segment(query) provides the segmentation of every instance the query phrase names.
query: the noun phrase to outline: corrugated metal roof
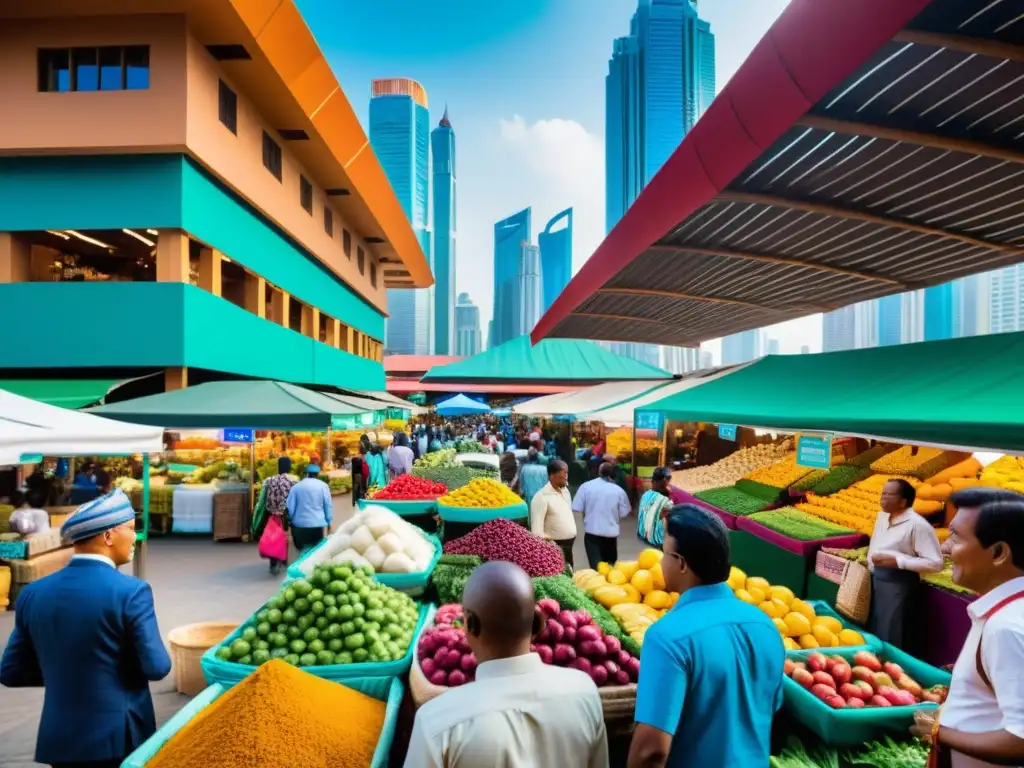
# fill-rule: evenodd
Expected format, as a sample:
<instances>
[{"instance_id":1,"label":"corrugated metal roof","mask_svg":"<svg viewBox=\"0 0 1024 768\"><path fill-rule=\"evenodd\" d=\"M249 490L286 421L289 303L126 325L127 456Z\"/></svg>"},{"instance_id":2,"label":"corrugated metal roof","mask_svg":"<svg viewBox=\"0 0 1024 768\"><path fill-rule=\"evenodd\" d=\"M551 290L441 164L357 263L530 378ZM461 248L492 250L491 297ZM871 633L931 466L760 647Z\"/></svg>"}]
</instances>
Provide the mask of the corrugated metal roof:
<instances>
[{"instance_id":1,"label":"corrugated metal roof","mask_svg":"<svg viewBox=\"0 0 1024 768\"><path fill-rule=\"evenodd\" d=\"M621 340L685 345L874 298L933 285L1024 260L1024 2L1020 0L844 0L794 0L652 182L535 328L534 342L547 336Z\"/></svg>"}]
</instances>

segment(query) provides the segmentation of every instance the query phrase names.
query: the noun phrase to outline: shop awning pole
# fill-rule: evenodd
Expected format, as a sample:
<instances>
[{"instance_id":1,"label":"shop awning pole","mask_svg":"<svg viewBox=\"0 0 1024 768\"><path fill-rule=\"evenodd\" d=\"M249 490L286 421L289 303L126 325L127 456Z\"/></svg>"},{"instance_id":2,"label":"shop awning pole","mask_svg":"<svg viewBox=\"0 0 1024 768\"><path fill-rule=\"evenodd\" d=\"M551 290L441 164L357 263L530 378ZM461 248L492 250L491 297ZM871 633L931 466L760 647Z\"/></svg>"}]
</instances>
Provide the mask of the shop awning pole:
<instances>
[{"instance_id":1,"label":"shop awning pole","mask_svg":"<svg viewBox=\"0 0 1024 768\"><path fill-rule=\"evenodd\" d=\"M142 508L143 528L142 535L137 543L135 555L133 562L133 573L135 577L141 579L145 579L145 571L150 523L150 454L144 452L142 462L142 484Z\"/></svg>"}]
</instances>

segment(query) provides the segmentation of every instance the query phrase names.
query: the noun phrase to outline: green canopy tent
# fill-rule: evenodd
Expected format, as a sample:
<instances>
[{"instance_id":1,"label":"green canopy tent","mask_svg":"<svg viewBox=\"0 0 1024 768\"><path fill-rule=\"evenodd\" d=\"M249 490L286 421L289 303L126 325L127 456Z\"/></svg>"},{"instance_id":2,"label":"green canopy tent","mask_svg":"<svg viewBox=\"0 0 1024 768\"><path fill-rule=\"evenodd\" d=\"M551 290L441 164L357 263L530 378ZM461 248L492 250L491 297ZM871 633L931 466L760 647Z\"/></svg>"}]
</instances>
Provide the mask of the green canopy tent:
<instances>
[{"instance_id":1,"label":"green canopy tent","mask_svg":"<svg viewBox=\"0 0 1024 768\"><path fill-rule=\"evenodd\" d=\"M792 431L819 431L954 448L1024 452L1024 333L1011 333L809 355L770 355L702 385L643 405L635 413L661 412L669 419L713 422Z\"/></svg>"},{"instance_id":2,"label":"green canopy tent","mask_svg":"<svg viewBox=\"0 0 1024 768\"><path fill-rule=\"evenodd\" d=\"M533 383L595 384L617 380L666 380L672 378L672 374L659 368L613 353L594 342L560 338L546 339L535 345L531 344L529 336L523 335L471 357L449 364L432 368L420 381L427 383Z\"/></svg>"}]
</instances>

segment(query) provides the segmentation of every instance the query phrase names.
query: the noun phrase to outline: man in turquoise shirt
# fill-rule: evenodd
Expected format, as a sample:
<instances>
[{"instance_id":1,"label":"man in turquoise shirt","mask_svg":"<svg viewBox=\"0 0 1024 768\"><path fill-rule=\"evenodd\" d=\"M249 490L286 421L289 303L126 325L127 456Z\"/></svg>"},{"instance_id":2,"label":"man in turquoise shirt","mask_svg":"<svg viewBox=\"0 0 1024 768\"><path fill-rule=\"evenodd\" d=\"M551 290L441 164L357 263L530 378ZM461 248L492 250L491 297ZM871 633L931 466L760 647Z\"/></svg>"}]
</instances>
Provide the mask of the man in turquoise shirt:
<instances>
[{"instance_id":1,"label":"man in turquoise shirt","mask_svg":"<svg viewBox=\"0 0 1024 768\"><path fill-rule=\"evenodd\" d=\"M769 765L771 722L781 703L785 650L780 635L765 612L736 598L726 583L730 569L729 539L723 523L712 513L690 504L676 506L666 521L662 567L667 589L681 593L676 606L646 632L642 652L635 718L637 724L629 753L628 768L756 768Z\"/></svg>"}]
</instances>

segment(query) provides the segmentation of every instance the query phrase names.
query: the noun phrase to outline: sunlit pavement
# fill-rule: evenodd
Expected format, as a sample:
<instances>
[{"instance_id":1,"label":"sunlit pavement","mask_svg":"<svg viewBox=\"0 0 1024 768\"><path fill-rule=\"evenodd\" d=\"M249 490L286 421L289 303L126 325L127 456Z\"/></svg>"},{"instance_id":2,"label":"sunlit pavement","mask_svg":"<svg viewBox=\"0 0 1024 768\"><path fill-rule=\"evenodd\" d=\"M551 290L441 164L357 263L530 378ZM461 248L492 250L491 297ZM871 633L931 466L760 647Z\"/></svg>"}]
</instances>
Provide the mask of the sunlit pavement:
<instances>
[{"instance_id":1,"label":"sunlit pavement","mask_svg":"<svg viewBox=\"0 0 1024 768\"><path fill-rule=\"evenodd\" d=\"M254 612L273 593L280 578L270 576L266 562L259 558L255 545L236 542L214 542L203 536L154 539L150 542L146 576L153 588L159 626L165 641L170 629L187 624L208 621L241 622ZM43 698L43 689L8 689L0 687L0 768L39 768L32 758ZM152 687L158 725L166 721L189 700L174 691L173 673ZM635 535L635 516L623 520L618 553L624 559L635 557L642 547ZM0 647L5 646L14 624L14 612L0 612ZM339 523L351 515L350 496L336 497L335 518ZM577 567L587 567L581 533L577 539L574 556ZM131 573L130 565L123 570Z\"/></svg>"}]
</instances>

